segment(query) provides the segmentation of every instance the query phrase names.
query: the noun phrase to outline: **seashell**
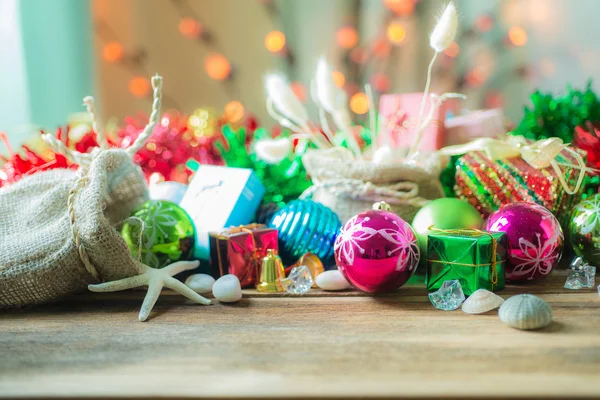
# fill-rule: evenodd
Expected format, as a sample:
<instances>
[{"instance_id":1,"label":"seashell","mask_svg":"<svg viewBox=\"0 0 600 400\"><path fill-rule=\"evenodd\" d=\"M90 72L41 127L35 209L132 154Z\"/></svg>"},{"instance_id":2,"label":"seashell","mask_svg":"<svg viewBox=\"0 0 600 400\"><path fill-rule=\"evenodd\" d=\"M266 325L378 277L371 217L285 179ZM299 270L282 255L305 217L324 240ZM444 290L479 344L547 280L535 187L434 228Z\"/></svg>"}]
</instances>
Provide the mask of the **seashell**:
<instances>
[{"instance_id":1,"label":"seashell","mask_svg":"<svg viewBox=\"0 0 600 400\"><path fill-rule=\"evenodd\" d=\"M463 302L462 307L463 312L470 314L479 314L484 313L497 308L503 305L504 299L497 295L492 292L485 289L478 289L469 296L468 299Z\"/></svg>"},{"instance_id":2,"label":"seashell","mask_svg":"<svg viewBox=\"0 0 600 400\"><path fill-rule=\"evenodd\" d=\"M192 274L186 280L184 284L196 292L200 294L210 293L215 282L215 280L212 276L205 274Z\"/></svg>"},{"instance_id":3,"label":"seashell","mask_svg":"<svg viewBox=\"0 0 600 400\"><path fill-rule=\"evenodd\" d=\"M324 290L329 291L338 291L347 289L351 287L350 283L344 277L339 270L331 270L320 273L316 278L316 283L318 287Z\"/></svg>"},{"instance_id":4,"label":"seashell","mask_svg":"<svg viewBox=\"0 0 600 400\"><path fill-rule=\"evenodd\" d=\"M242 293L241 286L239 279L235 275L231 274L227 274L217 279L212 288L213 296L220 302L230 303L239 301L242 297Z\"/></svg>"},{"instance_id":5,"label":"seashell","mask_svg":"<svg viewBox=\"0 0 600 400\"><path fill-rule=\"evenodd\" d=\"M549 325L552 321L552 313L551 308L547 302L536 296L528 294L523 294L511 297L502 304L499 310L499 317L502 322L512 327L525 330L538 329Z\"/></svg>"}]
</instances>

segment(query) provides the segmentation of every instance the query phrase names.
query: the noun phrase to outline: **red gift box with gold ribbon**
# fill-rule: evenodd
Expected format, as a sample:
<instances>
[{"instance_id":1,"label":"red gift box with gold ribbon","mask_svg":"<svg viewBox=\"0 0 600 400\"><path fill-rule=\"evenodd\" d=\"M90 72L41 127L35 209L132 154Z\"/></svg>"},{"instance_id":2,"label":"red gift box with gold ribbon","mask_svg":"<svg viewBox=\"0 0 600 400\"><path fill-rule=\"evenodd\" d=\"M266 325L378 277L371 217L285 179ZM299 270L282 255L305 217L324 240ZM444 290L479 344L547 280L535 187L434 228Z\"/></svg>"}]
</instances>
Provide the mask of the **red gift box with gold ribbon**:
<instances>
[{"instance_id":1,"label":"red gift box with gold ribbon","mask_svg":"<svg viewBox=\"0 0 600 400\"><path fill-rule=\"evenodd\" d=\"M227 274L232 274L238 277L242 287L251 287L255 285L259 273L262 260L267 255L267 250L272 249L278 252L278 231L259 224L253 224L229 228L222 232L209 234L211 275L216 279Z\"/></svg>"}]
</instances>

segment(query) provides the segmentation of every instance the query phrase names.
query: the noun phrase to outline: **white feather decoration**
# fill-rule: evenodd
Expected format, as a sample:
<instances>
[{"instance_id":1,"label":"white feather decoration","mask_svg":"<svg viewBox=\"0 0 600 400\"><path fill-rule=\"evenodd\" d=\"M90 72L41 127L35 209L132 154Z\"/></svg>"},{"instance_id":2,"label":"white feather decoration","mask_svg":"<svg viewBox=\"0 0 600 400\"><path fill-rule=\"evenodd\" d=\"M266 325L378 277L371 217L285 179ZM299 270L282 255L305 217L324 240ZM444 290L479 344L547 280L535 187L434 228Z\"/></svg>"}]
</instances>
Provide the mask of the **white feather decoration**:
<instances>
[{"instance_id":1,"label":"white feather decoration","mask_svg":"<svg viewBox=\"0 0 600 400\"><path fill-rule=\"evenodd\" d=\"M265 85L267 94L279 113L301 127L305 127L308 122L308 114L305 108L295 95L284 77L278 74L268 74L265 79Z\"/></svg>"},{"instance_id":2,"label":"white feather decoration","mask_svg":"<svg viewBox=\"0 0 600 400\"><path fill-rule=\"evenodd\" d=\"M457 33L458 21L457 12L453 2L450 2L440 16L430 36L430 46L438 53L442 52L452 44Z\"/></svg>"},{"instance_id":3,"label":"white feather decoration","mask_svg":"<svg viewBox=\"0 0 600 400\"><path fill-rule=\"evenodd\" d=\"M257 158L271 164L277 164L284 160L292 152L292 141L288 138L277 138L275 139L262 139L256 142L254 148Z\"/></svg>"},{"instance_id":4,"label":"white feather decoration","mask_svg":"<svg viewBox=\"0 0 600 400\"><path fill-rule=\"evenodd\" d=\"M335 84L332 77L332 70L326 61L325 58L321 57L318 62L316 71L315 80L316 97L319 103L328 113L333 114L337 112L340 107L340 102L344 100L342 96L340 96L340 89Z\"/></svg>"},{"instance_id":5,"label":"white feather decoration","mask_svg":"<svg viewBox=\"0 0 600 400\"><path fill-rule=\"evenodd\" d=\"M360 157L360 149L353 136L351 129L352 122L350 116L347 106L348 102L346 93L335 84L332 75L332 70L323 56L318 60L315 76L314 85L316 101L317 105L331 115L336 126L345 136L349 146L356 156ZM327 126L325 114L321 115L322 125Z\"/></svg>"},{"instance_id":6,"label":"white feather decoration","mask_svg":"<svg viewBox=\"0 0 600 400\"><path fill-rule=\"evenodd\" d=\"M427 70L427 78L422 100L417 119L417 127L418 129L421 125L425 104L429 94L429 90L431 81L432 69L438 54L444 51L454 40L458 26L458 16L453 2L450 2L445 9L439 18L430 36L430 45L435 51ZM417 152L422 138L423 130L418 130L414 139L408 155L410 157L414 156Z\"/></svg>"}]
</instances>

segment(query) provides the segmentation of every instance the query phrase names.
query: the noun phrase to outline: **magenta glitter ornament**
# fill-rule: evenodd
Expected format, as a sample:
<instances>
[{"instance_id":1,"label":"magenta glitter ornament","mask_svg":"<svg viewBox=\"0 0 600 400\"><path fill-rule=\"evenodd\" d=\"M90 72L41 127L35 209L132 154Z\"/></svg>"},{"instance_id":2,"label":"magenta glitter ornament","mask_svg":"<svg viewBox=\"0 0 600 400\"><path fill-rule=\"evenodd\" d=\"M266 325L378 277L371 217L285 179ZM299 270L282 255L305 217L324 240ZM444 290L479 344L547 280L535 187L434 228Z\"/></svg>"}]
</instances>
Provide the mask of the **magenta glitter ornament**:
<instances>
[{"instance_id":1,"label":"magenta glitter ornament","mask_svg":"<svg viewBox=\"0 0 600 400\"><path fill-rule=\"evenodd\" d=\"M416 236L409 224L390 211L386 203L377 203L372 210L360 213L349 220L341 230L334 245L336 262L340 271L352 285L363 291L371 293L383 292L395 290L408 281L415 271L420 257L418 244Z\"/></svg>"},{"instance_id":2,"label":"magenta glitter ornament","mask_svg":"<svg viewBox=\"0 0 600 400\"><path fill-rule=\"evenodd\" d=\"M562 253L564 238L562 230L558 221L550 211L538 204L522 202L517 202L503 206L497 211L491 214L486 222L485 229L491 232L506 232L508 239L507 264L505 268L505 277L510 280L517 281L535 280L547 276L555 266L559 263Z\"/></svg>"}]
</instances>

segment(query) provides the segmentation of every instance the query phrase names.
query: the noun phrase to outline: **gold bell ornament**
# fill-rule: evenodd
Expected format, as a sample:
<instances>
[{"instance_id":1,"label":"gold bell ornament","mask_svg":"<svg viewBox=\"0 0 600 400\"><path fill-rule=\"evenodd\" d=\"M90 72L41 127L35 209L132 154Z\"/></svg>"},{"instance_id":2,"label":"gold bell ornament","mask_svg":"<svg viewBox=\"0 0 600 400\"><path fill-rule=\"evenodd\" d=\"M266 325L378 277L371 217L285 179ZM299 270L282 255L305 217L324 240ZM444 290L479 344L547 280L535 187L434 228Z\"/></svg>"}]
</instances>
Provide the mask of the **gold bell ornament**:
<instances>
[{"instance_id":1,"label":"gold bell ornament","mask_svg":"<svg viewBox=\"0 0 600 400\"><path fill-rule=\"evenodd\" d=\"M285 278L284 266L281 259L273 249L268 249L266 257L263 258L259 277L259 281L257 284L256 289L261 292L280 292L284 291L281 280Z\"/></svg>"}]
</instances>

